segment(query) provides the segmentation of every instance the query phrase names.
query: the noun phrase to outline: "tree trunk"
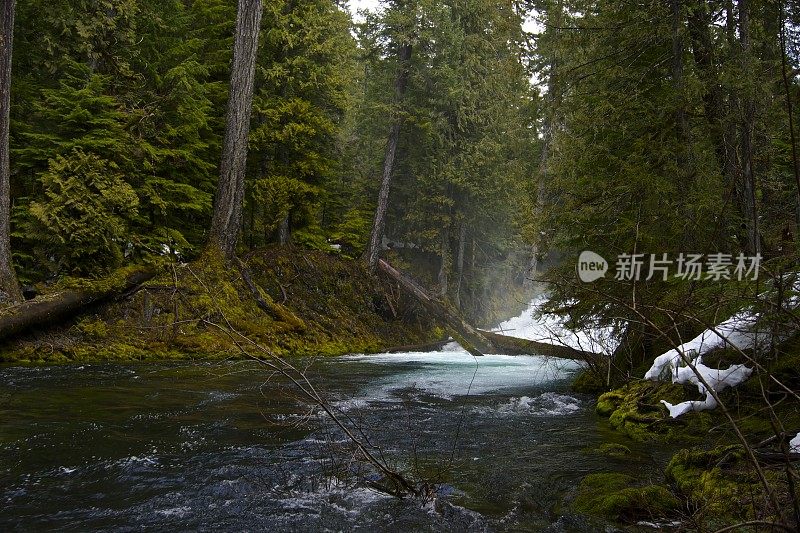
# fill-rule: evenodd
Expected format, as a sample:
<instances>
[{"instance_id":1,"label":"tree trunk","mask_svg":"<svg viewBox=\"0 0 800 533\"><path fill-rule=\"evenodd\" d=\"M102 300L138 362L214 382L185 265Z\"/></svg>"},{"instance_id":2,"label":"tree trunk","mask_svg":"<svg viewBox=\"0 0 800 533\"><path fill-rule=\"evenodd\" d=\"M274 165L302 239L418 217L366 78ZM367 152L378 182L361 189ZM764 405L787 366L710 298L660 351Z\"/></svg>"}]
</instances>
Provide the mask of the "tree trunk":
<instances>
[{"instance_id":1,"label":"tree trunk","mask_svg":"<svg viewBox=\"0 0 800 533\"><path fill-rule=\"evenodd\" d=\"M786 43L785 16L783 9L783 5L781 2L780 9L780 17L779 30L781 61L781 69L783 88L785 94L789 129L790 135L793 175L795 180L795 223L796 227L795 232L795 238L800 240L800 159L798 155L797 141L794 123L793 110L793 105L791 93L792 84L789 79Z\"/></svg>"},{"instance_id":2,"label":"tree trunk","mask_svg":"<svg viewBox=\"0 0 800 533\"><path fill-rule=\"evenodd\" d=\"M453 309L434 297L412 279L400 272L383 260L379 260L377 266L380 272L399 284L402 289L421 304L432 315L446 326L457 341L467 350L476 355L481 355L487 353L499 353L515 355L520 354L537 354L551 357L591 361L595 361L601 356L589 352L577 350L567 346L545 343L512 337L496 333L479 330L468 323Z\"/></svg>"},{"instance_id":3,"label":"tree trunk","mask_svg":"<svg viewBox=\"0 0 800 533\"><path fill-rule=\"evenodd\" d=\"M445 325L462 347L474 355L483 355L483 353L497 353L493 344L478 330L469 324L458 315L457 311L452 309L443 302L434 297L412 279L397 270L384 260L378 260L377 269L392 280L398 283L403 290L419 302L428 312Z\"/></svg>"},{"instance_id":4,"label":"tree trunk","mask_svg":"<svg viewBox=\"0 0 800 533\"><path fill-rule=\"evenodd\" d=\"M464 262L466 243L466 238L467 230L466 223L462 220L460 224L456 263L456 281L454 295L454 304L457 309L461 310L461 290L464 272Z\"/></svg>"},{"instance_id":5,"label":"tree trunk","mask_svg":"<svg viewBox=\"0 0 800 533\"><path fill-rule=\"evenodd\" d=\"M15 303L22 300L21 292L17 278L13 268L10 243L10 212L11 208L10 191L10 165L9 142L10 110L10 93L11 87L13 34L15 7L15 0L3 0L0 9L0 294L0 303Z\"/></svg>"},{"instance_id":6,"label":"tree trunk","mask_svg":"<svg viewBox=\"0 0 800 533\"><path fill-rule=\"evenodd\" d=\"M449 288L449 279L451 256L450 248L449 229L446 227L441 230L440 255L440 267L438 275L439 294L441 298L446 298Z\"/></svg>"},{"instance_id":7,"label":"tree trunk","mask_svg":"<svg viewBox=\"0 0 800 533\"><path fill-rule=\"evenodd\" d=\"M688 18L688 30L692 47L692 54L704 87L702 98L705 116L710 127L710 135L724 181L723 201L725 205L733 203L738 217L744 218L741 208L739 184L739 169L736 142L736 127L734 121L728 120L722 90L716 65L713 42L710 31L712 21L706 0L691 0ZM736 108L736 94L731 94L729 100L729 108ZM727 16L729 23L733 24L732 6L729 4ZM728 228L718 227L718 235L725 235Z\"/></svg>"},{"instance_id":8,"label":"tree trunk","mask_svg":"<svg viewBox=\"0 0 800 533\"><path fill-rule=\"evenodd\" d=\"M394 119L390 129L385 152L382 176L374 219L372 227L369 246L367 252L367 261L371 271L376 268L385 226L385 218L388 207L388 200L400 132L403 120L402 115L398 115ZM395 104L399 106L403 99L405 93L409 75L409 62L411 58L412 44L403 44L400 48L398 56L399 68L395 83Z\"/></svg>"},{"instance_id":9,"label":"tree trunk","mask_svg":"<svg viewBox=\"0 0 800 533\"><path fill-rule=\"evenodd\" d=\"M541 223L541 219L545 209L545 201L546 187L548 176L550 151L554 136L555 117L560 101L558 93L557 76L558 63L554 52L549 59L549 73L547 85L546 105L542 128L542 151L540 155L536 196L534 207L534 218L537 225ZM534 234L531 250L531 257L525 277L523 281L523 286L528 289L532 286L539 270L539 262L545 246L543 231L539 227L535 236ZM564 9L562 0L559 0L555 6L556 12L547 17L554 19L552 24L554 29L547 30L557 32L560 27Z\"/></svg>"},{"instance_id":10,"label":"tree trunk","mask_svg":"<svg viewBox=\"0 0 800 533\"><path fill-rule=\"evenodd\" d=\"M233 257L242 219L242 215L247 154L247 147L253 96L256 56L262 10L261 0L239 0L237 12L235 39L227 113L220 174L208 246L216 248L227 257Z\"/></svg>"},{"instance_id":11,"label":"tree trunk","mask_svg":"<svg viewBox=\"0 0 800 533\"><path fill-rule=\"evenodd\" d=\"M746 252L752 255L761 254L761 241L755 193L756 187L753 166L753 134L755 119L755 96L752 92L752 88L747 88L744 95L741 129L741 161L742 165L741 180L741 209L746 228L747 242ZM747 0L739 0L738 4L739 12L739 31L741 47L742 76L753 71L751 53L749 4Z\"/></svg>"},{"instance_id":12,"label":"tree trunk","mask_svg":"<svg viewBox=\"0 0 800 533\"><path fill-rule=\"evenodd\" d=\"M279 244L282 246L288 244L290 234L289 215L287 214L282 220L279 226L278 235Z\"/></svg>"},{"instance_id":13,"label":"tree trunk","mask_svg":"<svg viewBox=\"0 0 800 533\"><path fill-rule=\"evenodd\" d=\"M677 98L675 114L676 142L677 146L676 157L676 165L679 173L677 190L681 198L685 198L690 188L688 181L693 172L689 167L690 163L689 152L690 148L689 135L689 127L686 110L686 100L684 94L684 69L683 58L684 50L682 8L682 0L672 0L672 46L673 60L672 69L673 85Z\"/></svg>"}]
</instances>

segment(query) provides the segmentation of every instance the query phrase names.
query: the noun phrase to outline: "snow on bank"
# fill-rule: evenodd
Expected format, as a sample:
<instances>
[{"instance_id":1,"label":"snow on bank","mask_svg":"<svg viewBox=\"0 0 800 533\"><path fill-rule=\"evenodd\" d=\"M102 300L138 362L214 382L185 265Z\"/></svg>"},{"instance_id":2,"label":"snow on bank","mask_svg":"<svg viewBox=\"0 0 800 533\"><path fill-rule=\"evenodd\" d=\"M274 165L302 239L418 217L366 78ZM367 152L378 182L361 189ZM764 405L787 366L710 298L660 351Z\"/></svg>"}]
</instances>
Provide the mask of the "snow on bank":
<instances>
[{"instance_id":1,"label":"snow on bank","mask_svg":"<svg viewBox=\"0 0 800 533\"><path fill-rule=\"evenodd\" d=\"M652 366L645 375L645 379L657 380L669 373L675 373L680 367L685 366L680 356L683 352L690 360L716 349L727 347L743 350L764 347L769 341L769 331L759 332L756 327L757 317L747 312L737 314L715 327L704 331L693 339L657 357Z\"/></svg>"},{"instance_id":2,"label":"snow on bank","mask_svg":"<svg viewBox=\"0 0 800 533\"><path fill-rule=\"evenodd\" d=\"M673 383L695 384L701 394L705 394L705 400L684 401L674 405L664 400L660 401L668 408L671 418L676 418L687 412L694 411L710 410L716 408L718 403L698 376L698 373L713 391L718 392L726 388L735 386L745 381L750 377L752 370L744 365L732 365L725 370L710 368L702 363L702 356L699 356L691 362L695 369L694 371L688 366L676 368L673 377Z\"/></svg>"},{"instance_id":3,"label":"snow on bank","mask_svg":"<svg viewBox=\"0 0 800 533\"><path fill-rule=\"evenodd\" d=\"M541 308L547 301L546 296L539 296L531 301L527 309L518 316L501 323L491 331L524 339L556 345L560 345L595 353L612 353L619 343L618 339L614 336L611 328L599 327L576 331L566 328L562 318L549 314L538 316Z\"/></svg>"},{"instance_id":4,"label":"snow on bank","mask_svg":"<svg viewBox=\"0 0 800 533\"><path fill-rule=\"evenodd\" d=\"M800 433L798 433L794 438L790 440L789 445L789 449L790 453L795 453L800 454Z\"/></svg>"},{"instance_id":5,"label":"snow on bank","mask_svg":"<svg viewBox=\"0 0 800 533\"><path fill-rule=\"evenodd\" d=\"M712 350L728 346L742 350L762 347L769 340L766 332L758 332L756 316L748 312L741 312L715 327L704 331L693 339L657 357L652 366L645 374L645 379L657 381L671 377L673 383L694 384L705 398L701 400L686 401L674 405L662 400L672 418L676 418L688 412L715 409L718 404L703 382L715 392L738 385L748 379L752 373L752 369L744 365L732 365L726 369L714 369L703 364L702 356Z\"/></svg>"}]
</instances>

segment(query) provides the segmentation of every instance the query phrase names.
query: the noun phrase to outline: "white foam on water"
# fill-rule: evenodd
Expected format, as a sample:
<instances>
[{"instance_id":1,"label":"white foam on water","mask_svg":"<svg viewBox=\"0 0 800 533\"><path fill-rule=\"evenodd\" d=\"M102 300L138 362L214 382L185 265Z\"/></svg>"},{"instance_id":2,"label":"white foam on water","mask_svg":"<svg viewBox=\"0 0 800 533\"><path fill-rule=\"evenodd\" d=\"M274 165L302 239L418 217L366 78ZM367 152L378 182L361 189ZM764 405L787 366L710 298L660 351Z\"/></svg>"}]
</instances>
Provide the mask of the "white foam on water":
<instances>
[{"instance_id":1,"label":"white foam on water","mask_svg":"<svg viewBox=\"0 0 800 533\"><path fill-rule=\"evenodd\" d=\"M390 395L391 391L412 388L431 395L446 399L469 394L484 394L511 388L532 386L565 378L582 366L579 362L535 356L486 355L476 358L461 348L457 350L432 352L412 352L389 354L345 356L351 360L380 365L408 366L402 370L381 379L378 389L369 390L368 398L383 399Z\"/></svg>"},{"instance_id":2,"label":"white foam on water","mask_svg":"<svg viewBox=\"0 0 800 533\"><path fill-rule=\"evenodd\" d=\"M532 397L525 396L519 397L513 397L506 403L500 405L496 411L501 414L520 414L544 416L557 416L566 415L577 412L582 408L579 400L570 396L553 392L547 392L538 396Z\"/></svg>"},{"instance_id":3,"label":"white foam on water","mask_svg":"<svg viewBox=\"0 0 800 533\"><path fill-rule=\"evenodd\" d=\"M156 513L162 516L168 517L183 518L188 515L192 514L192 509L187 506L181 506L167 509L157 510Z\"/></svg>"}]
</instances>

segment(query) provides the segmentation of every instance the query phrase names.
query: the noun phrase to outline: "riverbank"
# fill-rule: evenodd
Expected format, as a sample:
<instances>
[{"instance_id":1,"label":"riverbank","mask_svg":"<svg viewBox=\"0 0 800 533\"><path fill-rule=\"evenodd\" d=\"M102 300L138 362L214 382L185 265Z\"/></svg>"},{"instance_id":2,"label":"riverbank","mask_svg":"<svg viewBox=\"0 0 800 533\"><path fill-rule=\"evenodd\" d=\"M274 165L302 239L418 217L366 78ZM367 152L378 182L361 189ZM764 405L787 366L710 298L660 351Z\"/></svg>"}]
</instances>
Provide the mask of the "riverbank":
<instances>
[{"instance_id":1,"label":"riverbank","mask_svg":"<svg viewBox=\"0 0 800 533\"><path fill-rule=\"evenodd\" d=\"M622 435L630 442L670 450L671 457L660 476L639 477L611 469L591 474L583 479L573 503L576 510L623 523L649 523L680 529L711 531L741 523L754 523L743 530L772 530L770 524L793 519L793 480L789 477L784 449L789 433L793 435L800 426L800 413L786 395L774 390L774 382L766 374L752 378L737 388L721 391L719 396L751 450L764 477L760 477L751 457L722 409L688 413L678 418L671 418L661 399L674 403L697 398L697 388L693 386L637 380L598 396L596 413L605 420L602 424ZM790 343L778 351L769 365L770 375L793 390L800 390L800 361L796 343ZM628 452L625 447L613 446L604 451L615 456L624 458ZM709 357L719 363L732 355L725 353ZM765 491L764 480L769 485L772 497ZM577 381L579 385L589 380L585 378ZM774 437L779 432L785 432L781 438Z\"/></svg>"},{"instance_id":2,"label":"riverbank","mask_svg":"<svg viewBox=\"0 0 800 533\"><path fill-rule=\"evenodd\" d=\"M169 264L159 267L161 273L122 298L97 306L78 316L50 328L32 331L4 344L0 353L0 361L15 363L57 363L99 361L143 361L177 359L218 359L244 356L237 343L240 333L277 355L337 355L378 351L394 346L431 342L441 339L444 334L415 303L387 284L370 275L359 262L318 251L287 246L267 248L243 257L243 267L231 266L218 259L205 257L188 264Z\"/></svg>"}]
</instances>

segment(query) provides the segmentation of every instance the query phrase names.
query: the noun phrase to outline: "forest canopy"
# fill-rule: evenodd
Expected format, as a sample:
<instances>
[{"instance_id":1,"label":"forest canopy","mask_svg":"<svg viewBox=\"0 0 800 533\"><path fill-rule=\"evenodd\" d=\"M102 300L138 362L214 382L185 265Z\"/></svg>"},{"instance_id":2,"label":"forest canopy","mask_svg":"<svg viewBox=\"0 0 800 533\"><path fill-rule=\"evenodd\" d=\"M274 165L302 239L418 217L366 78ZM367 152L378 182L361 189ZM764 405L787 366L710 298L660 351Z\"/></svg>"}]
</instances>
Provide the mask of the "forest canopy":
<instances>
[{"instance_id":1,"label":"forest canopy","mask_svg":"<svg viewBox=\"0 0 800 533\"><path fill-rule=\"evenodd\" d=\"M641 2L565 0L388 0L355 18L346 3L324 0L260 1L247 148L235 245L239 254L269 245L291 243L373 262L388 249L455 305L475 310L501 278L520 284L556 263L550 272L551 308L578 321L598 318L619 324L630 303L631 286L622 283L574 284L574 258L584 249L610 258L624 252L761 254L767 262L793 255L800 202L800 169L796 144L799 5L791 1L682 0ZM10 98L10 243L14 270L23 285L49 284L65 276L100 276L124 264L196 258L207 242L217 196L237 33L237 2L230 0L90 0L51 2L29 0L17 4ZM633 291L648 304L678 300L694 289L672 280L655 281Z\"/></svg>"}]
</instances>

